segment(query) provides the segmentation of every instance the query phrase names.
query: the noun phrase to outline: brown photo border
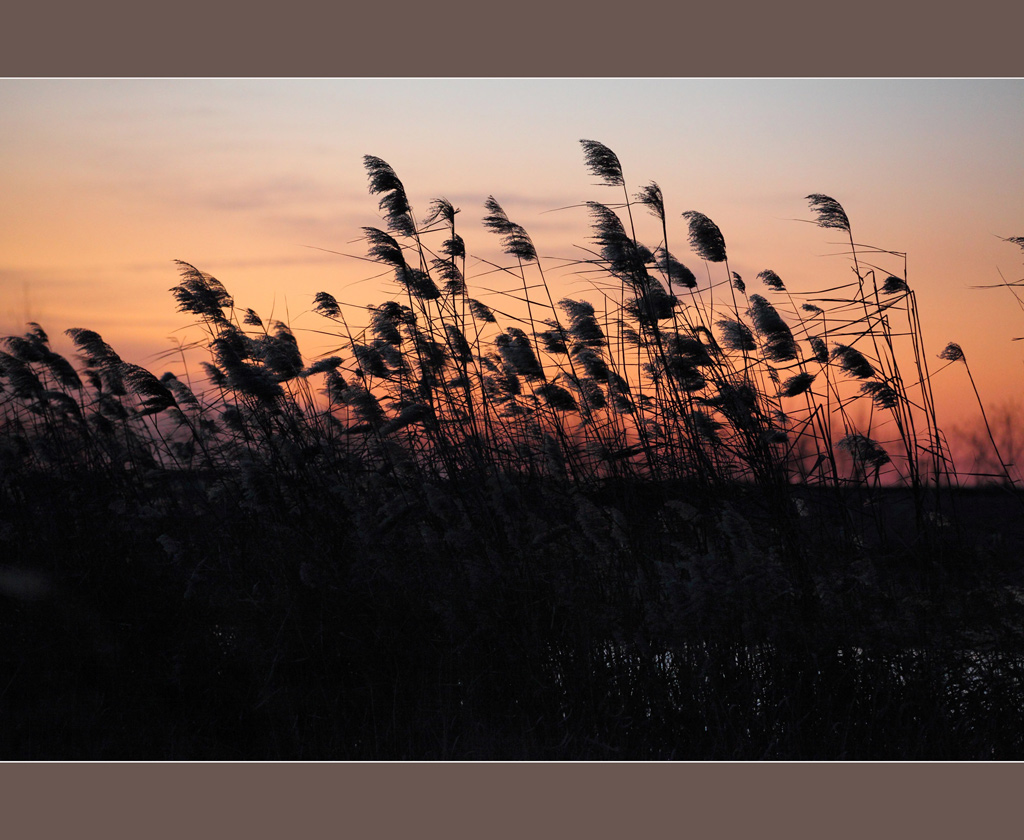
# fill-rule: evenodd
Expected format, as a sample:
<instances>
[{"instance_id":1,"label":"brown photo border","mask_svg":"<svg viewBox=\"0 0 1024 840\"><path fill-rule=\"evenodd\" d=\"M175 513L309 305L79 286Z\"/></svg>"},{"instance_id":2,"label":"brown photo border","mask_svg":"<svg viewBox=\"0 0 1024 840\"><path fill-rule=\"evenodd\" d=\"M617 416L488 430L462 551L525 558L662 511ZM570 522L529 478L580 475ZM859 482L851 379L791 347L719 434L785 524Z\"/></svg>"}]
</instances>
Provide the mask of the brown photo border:
<instances>
[{"instance_id":1,"label":"brown photo border","mask_svg":"<svg viewBox=\"0 0 1024 840\"><path fill-rule=\"evenodd\" d=\"M66 0L39 0L5 8L0 29L0 77L120 77L125 75L148 77L340 77L565 77L751 76L878 77L1019 76L1022 68L1019 33L1024 29L1024 7L988 0L966 4L935 0L924 8L914 2L866 0L854 6L795 0L771 3L755 0L725 0L697 5L650 0L628 3L591 0L587 3L541 2L483 4L479 2L323 4L197 3L193 0L161 6L113 0L74 4Z\"/></svg>"},{"instance_id":2,"label":"brown photo border","mask_svg":"<svg viewBox=\"0 0 1024 840\"><path fill-rule=\"evenodd\" d=\"M109 837L395 837L438 834L493 838L567 835L585 837L743 837L764 833L828 838L1008 836L1020 818L1014 807L1022 773L1015 764L745 764L717 763L641 764L216 764L8 763L0 766L3 823L11 837L64 837L93 832ZM1001 4L929 5L927 15L899 4L725 3L696 9L670 4L406 4L318 7L237 5L231 9L195 4L160 7L129 3L73 4L45 1L6 10L0 40L0 77L636 77L680 76L757 77L1017 77L1021 70L1019 39L1024 13Z\"/></svg>"}]
</instances>

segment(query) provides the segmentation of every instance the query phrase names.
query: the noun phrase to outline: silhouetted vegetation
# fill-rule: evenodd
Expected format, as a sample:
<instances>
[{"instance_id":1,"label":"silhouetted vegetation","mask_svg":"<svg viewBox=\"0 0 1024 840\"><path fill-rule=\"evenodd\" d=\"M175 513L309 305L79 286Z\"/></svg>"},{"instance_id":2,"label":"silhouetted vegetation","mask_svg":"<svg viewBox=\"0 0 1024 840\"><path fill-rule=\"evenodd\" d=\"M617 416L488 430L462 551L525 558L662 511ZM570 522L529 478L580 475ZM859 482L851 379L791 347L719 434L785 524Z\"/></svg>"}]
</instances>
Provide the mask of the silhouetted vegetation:
<instances>
[{"instance_id":1,"label":"silhouetted vegetation","mask_svg":"<svg viewBox=\"0 0 1024 840\"><path fill-rule=\"evenodd\" d=\"M204 336L203 375L187 366L161 376L124 361L95 331L72 329L77 365L55 352L41 326L5 339L0 357L0 620L7 643L0 664L0 756L10 759L987 759L1024 757L1023 520L1019 491L985 417L997 485L972 488L957 474L935 411L927 352L904 254L856 245L847 212L829 195L808 195L813 222L849 247L850 277L814 290L796 290L769 267L748 282L731 269L725 234L700 211L669 214L655 182L632 194L618 157L599 142L584 140L584 164L611 192L611 203L587 202L593 235L582 259L549 261L493 196L482 219L505 255L501 266L470 256L452 203L438 198L419 219L394 169L377 157L364 159L384 228L363 228L368 256L394 274L394 297L358 308L321 291L312 303L337 343L336 354L306 360L290 327L238 305L221 281L182 261L172 297ZM577 298L552 293L551 271L585 280L592 292ZM688 268L668 237L680 218L696 261ZM946 365L967 365L963 351L951 342L939 356Z\"/></svg>"}]
</instances>

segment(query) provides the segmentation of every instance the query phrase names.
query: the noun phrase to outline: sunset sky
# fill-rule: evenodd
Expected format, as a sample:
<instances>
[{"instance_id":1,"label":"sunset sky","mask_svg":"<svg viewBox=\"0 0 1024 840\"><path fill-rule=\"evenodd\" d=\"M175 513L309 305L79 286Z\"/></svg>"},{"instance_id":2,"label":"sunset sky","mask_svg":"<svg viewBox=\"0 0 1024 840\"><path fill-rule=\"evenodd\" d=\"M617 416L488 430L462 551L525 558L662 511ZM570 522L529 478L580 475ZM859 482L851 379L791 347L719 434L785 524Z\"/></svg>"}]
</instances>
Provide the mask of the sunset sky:
<instances>
[{"instance_id":1,"label":"sunset sky","mask_svg":"<svg viewBox=\"0 0 1024 840\"><path fill-rule=\"evenodd\" d=\"M188 324L167 290L178 281L173 259L185 260L221 279L240 305L291 323L307 356L331 347L322 318L310 312L314 293L325 289L341 300L380 302L394 293L374 265L316 249L364 255L360 227L381 225L376 199L368 193L362 155L378 155L395 168L420 216L433 198L444 196L463 211L458 218L470 253L494 256L496 242L479 224L488 194L533 235L559 293L586 296L586 286L554 258L579 256L590 237L585 209L546 212L587 200L613 202L622 194L597 184L585 168L579 139L597 139L618 153L631 193L654 179L664 190L672 251L701 277L702 265L688 247L683 211L699 210L720 225L728 246L731 267L751 283L761 269L773 268L793 291L833 286L851 278L837 233L793 220L813 218L804 196L823 192L843 203L857 242L908 253L909 283L917 292L932 365L948 340L961 343L987 406L1018 398L1024 376L1024 315L1009 291L970 288L1024 277L1022 250L997 238L1024 235L1024 80L452 80L0 80L0 331L21 334L27 321L38 321L55 339L71 326L94 328L126 358L160 372L171 364L159 358ZM936 375L941 422L973 423L978 411L960 366Z\"/></svg>"}]
</instances>

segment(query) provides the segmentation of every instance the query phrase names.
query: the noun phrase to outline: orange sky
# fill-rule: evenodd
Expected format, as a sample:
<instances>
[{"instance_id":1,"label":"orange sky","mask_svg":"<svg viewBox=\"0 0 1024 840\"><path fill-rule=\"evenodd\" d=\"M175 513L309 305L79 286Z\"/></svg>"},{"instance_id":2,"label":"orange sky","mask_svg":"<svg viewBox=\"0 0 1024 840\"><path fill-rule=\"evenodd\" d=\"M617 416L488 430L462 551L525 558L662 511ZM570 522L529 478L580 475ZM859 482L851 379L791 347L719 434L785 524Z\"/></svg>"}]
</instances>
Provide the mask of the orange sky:
<instances>
[{"instance_id":1,"label":"orange sky","mask_svg":"<svg viewBox=\"0 0 1024 840\"><path fill-rule=\"evenodd\" d=\"M479 224L488 194L532 234L543 255L577 257L590 236L586 210L546 211L587 200L614 202L614 191L596 185L584 167L579 138L599 139L619 155L632 193L653 179L665 191L671 249L701 277L701 262L689 251L682 211L699 209L723 229L732 267L751 282L762 268L775 269L793 291L836 285L850 276L835 233L792 220L811 218L804 195L825 192L844 204L858 242L909 253L909 282L917 292L932 361L949 340L962 344L987 406L1018 400L1024 376L1024 315L1007 290L977 291L970 286L1024 278L1024 252L996 237L1024 236L1024 81L1008 80L27 80L0 80L0 331L21 333L27 320L37 320L54 338L73 325L94 328L126 358L162 372L160 356L188 323L167 291L178 280L172 260L185 259L222 280L240 304L291 323L307 356L327 347L314 332L325 323L309 311L314 293L325 289L340 299L380 301L391 295L386 279L365 281L377 272L367 263L328 254L315 248L363 254L360 227L381 225L375 198L368 194L361 156L374 154L393 164L420 214L434 197L445 196L463 210L459 218L470 252L495 256L495 241ZM973 423L978 413L963 370L952 368L934 378L943 425ZM587 294L570 275L551 270L559 294Z\"/></svg>"}]
</instances>

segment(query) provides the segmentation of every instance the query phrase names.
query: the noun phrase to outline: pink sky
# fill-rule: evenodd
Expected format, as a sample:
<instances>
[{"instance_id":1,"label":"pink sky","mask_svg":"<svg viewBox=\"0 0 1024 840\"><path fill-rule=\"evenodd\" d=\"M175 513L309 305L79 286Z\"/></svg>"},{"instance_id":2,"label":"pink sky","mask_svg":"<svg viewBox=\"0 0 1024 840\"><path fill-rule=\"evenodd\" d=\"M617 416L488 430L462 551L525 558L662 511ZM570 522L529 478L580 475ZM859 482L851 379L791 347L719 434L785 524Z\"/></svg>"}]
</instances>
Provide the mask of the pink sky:
<instances>
[{"instance_id":1,"label":"pink sky","mask_svg":"<svg viewBox=\"0 0 1024 840\"><path fill-rule=\"evenodd\" d=\"M699 274L700 260L688 249L683 210L699 210L712 218L726 235L731 267L750 281L764 268L775 269L793 291L836 285L850 276L835 233L792 220L812 218L804 196L824 192L844 204L858 242L908 253L909 283L917 292L931 360L951 340L963 346L987 407L1017 399L1024 381L1024 316L1007 290L976 291L970 287L1023 278L1024 252L998 238L1024 235L1024 82L1017 80L0 80L0 174L5 198L0 208L0 331L23 333L25 321L36 320L55 338L70 326L95 328L126 358L162 372L160 355L190 321L177 311L168 290L178 279L172 260L184 259L223 281L239 304L291 323L308 358L329 345L314 332L326 324L309 310L316 291L366 303L391 297L389 285L370 264L325 253L315 248L363 254L359 228L381 224L375 198L369 195L361 157L376 154L395 167L419 213L441 195L462 209L460 221L469 252L494 256L496 242L480 227L484 200L491 194L532 234L543 256L572 257L589 241L586 211L544 212L586 200L613 201L618 197L587 174L578 140L597 139L618 153L632 192L655 179L666 194L671 250ZM977 409L962 369L952 367L934 378L941 419L949 427L976 421ZM551 269L560 294L587 295L577 279Z\"/></svg>"}]
</instances>

